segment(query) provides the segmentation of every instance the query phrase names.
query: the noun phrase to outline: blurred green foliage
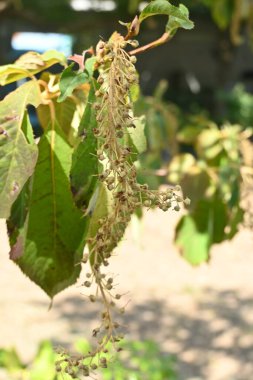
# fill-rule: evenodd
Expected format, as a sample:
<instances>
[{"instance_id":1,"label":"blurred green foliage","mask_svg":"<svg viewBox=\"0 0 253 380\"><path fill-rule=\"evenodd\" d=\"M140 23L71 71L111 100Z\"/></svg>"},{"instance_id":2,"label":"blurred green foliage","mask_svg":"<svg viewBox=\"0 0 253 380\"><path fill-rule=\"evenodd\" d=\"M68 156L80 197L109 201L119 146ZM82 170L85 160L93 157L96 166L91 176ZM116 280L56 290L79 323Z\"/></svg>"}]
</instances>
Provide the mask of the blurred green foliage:
<instances>
[{"instance_id":1,"label":"blurred green foliage","mask_svg":"<svg viewBox=\"0 0 253 380\"><path fill-rule=\"evenodd\" d=\"M224 108L224 114L223 119L228 120L232 123L237 123L245 127L253 125L253 96L251 93L247 92L245 88L242 84L238 83L233 89L232 91L228 92L222 92L218 93L218 99L222 104Z\"/></svg>"},{"instance_id":2,"label":"blurred green foliage","mask_svg":"<svg viewBox=\"0 0 253 380\"><path fill-rule=\"evenodd\" d=\"M163 81L158 87L153 97L141 98L137 105L137 112L145 112L147 121L146 126L146 133L148 144L148 151L141 156L139 170L139 178L153 187L168 183L181 185L184 195L191 199L191 204L187 209L187 213L180 219L175 232L175 242L184 258L193 265L197 265L210 259L210 252L213 245L233 238L237 232L244 219L244 211L241 205L244 179L241 172L251 170L250 163L245 161L244 155L252 148L250 141L253 130L244 126L252 125L252 96L244 92L243 87L237 87L226 102L230 105L228 117L237 116L237 120L243 125L224 123L220 128L206 117L204 112L197 115L186 115L174 105L163 100L163 94L166 89L166 85Z\"/></svg>"},{"instance_id":3,"label":"blurred green foliage","mask_svg":"<svg viewBox=\"0 0 253 380\"><path fill-rule=\"evenodd\" d=\"M250 0L171 0L171 4L176 5L183 4L191 10L209 11L216 24L222 29L227 28L233 20L235 12L240 20L250 18L252 9ZM39 15L40 18L48 17L49 22L53 20L57 22L64 19L64 17L73 17L74 11L71 15L71 0L53 0L55 1L47 0L2 0L1 10L8 8L18 11L22 15L26 16L27 10L35 12ZM137 13L141 0L114 0L116 11L122 14L133 14ZM102 4L104 0L100 0ZM52 12L53 9L56 12ZM97 1L92 3L97 3Z\"/></svg>"},{"instance_id":4,"label":"blurred green foliage","mask_svg":"<svg viewBox=\"0 0 253 380\"><path fill-rule=\"evenodd\" d=\"M137 341L121 343L124 350L122 350L107 369L103 369L101 375L103 380L177 380L175 369L175 359L171 356L162 354L157 344L151 341L141 342ZM40 344L37 354L31 363L27 364L23 363L14 349L0 349L0 370L7 380L66 380L72 379L65 373L57 374L55 371L55 363L60 355L56 353L52 345L49 341L45 341ZM78 353L86 353L89 348L89 343L83 339L76 342L75 347ZM108 360L112 359L108 355Z\"/></svg>"}]
</instances>

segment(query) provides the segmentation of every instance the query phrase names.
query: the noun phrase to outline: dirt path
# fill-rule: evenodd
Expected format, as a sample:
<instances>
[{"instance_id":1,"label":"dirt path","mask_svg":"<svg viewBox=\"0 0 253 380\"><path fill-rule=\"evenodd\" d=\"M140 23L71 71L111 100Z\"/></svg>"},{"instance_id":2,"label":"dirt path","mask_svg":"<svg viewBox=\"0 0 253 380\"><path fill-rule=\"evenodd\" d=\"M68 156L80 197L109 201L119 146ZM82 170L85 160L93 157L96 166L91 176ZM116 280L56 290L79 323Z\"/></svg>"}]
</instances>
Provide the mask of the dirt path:
<instances>
[{"instance_id":1,"label":"dirt path","mask_svg":"<svg viewBox=\"0 0 253 380\"><path fill-rule=\"evenodd\" d=\"M119 279L121 291L130 291L131 302L128 307L127 322L129 326L129 339L152 339L158 342L163 350L178 355L179 380L197 379L210 380L253 380L253 235L248 231L243 231L230 243L225 243L213 249L213 258L210 264L197 269L192 268L180 258L172 243L175 220L175 213L165 214L158 211L148 213L143 220L139 242L135 242L136 228L130 227L127 233L127 240L120 245L117 256L113 260L109 270L115 273L120 273ZM74 286L61 293L56 299L53 309L48 313L48 299L38 287L30 282L8 258L8 245L3 222L0 226L1 243L0 252L0 265L1 269L0 284L1 293L0 300L0 347L16 346L23 358L28 360L34 354L38 342L44 339L50 339L57 343L70 343L82 336L89 337L92 326L96 325L96 307L90 304L80 293L80 288Z\"/></svg>"}]
</instances>

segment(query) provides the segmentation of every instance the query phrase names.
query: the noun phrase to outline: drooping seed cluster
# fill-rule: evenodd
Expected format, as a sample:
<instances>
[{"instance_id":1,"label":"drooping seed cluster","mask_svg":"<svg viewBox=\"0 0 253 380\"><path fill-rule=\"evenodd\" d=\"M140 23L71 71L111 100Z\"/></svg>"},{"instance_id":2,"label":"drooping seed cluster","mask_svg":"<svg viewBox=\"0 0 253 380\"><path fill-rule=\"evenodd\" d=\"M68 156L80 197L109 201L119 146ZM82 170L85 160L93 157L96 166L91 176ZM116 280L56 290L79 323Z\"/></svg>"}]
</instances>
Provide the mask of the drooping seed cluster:
<instances>
[{"instance_id":1,"label":"drooping seed cluster","mask_svg":"<svg viewBox=\"0 0 253 380\"><path fill-rule=\"evenodd\" d=\"M69 360L65 369L74 379L80 371L86 376L99 367L107 367L107 360L102 354L108 351L106 347L109 341L117 352L121 349L117 344L122 340L123 334L117 332L121 324L115 320L115 315L125 313L125 307L119 307L116 302L121 299L121 295L115 292L114 278L103 273L103 268L109 265L109 260L113 250L122 237L133 213L140 207L152 208L157 207L166 212L170 207L179 212L181 202L189 202L178 195L179 188L171 189L162 192L149 189L148 184L137 184L137 172L133 162L135 158L133 148L130 143L131 130L136 127L131 96L131 86L139 82L135 67L136 57L129 55L125 49L128 45L138 47L138 41L125 41L121 35L115 33L108 42L99 41L96 52L99 75L97 80L99 87L96 93L97 101L93 106L96 111L97 127L92 131L98 142L97 156L100 163L100 169L99 179L104 187L109 191L112 197L112 211L109 216L101 218L98 222L99 226L96 235L89 239L89 252L83 256L83 263L90 263L92 272L87 274L82 286L95 290L88 297L91 302L96 302L99 296L103 299L103 308L101 325L93 330L93 336L98 338L98 344L94 350L81 358ZM68 360L63 352L63 360ZM59 371L62 363L58 363Z\"/></svg>"}]
</instances>

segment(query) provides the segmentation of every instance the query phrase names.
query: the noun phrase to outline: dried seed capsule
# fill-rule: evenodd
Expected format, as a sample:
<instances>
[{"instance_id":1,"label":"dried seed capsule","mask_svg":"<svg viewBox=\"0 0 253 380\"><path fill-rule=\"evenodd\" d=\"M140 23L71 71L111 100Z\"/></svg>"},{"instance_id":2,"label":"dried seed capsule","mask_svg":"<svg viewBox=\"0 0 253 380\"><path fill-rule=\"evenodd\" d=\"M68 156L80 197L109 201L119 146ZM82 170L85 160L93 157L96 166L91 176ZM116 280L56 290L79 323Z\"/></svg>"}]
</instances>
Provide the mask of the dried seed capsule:
<instances>
[{"instance_id":1,"label":"dried seed capsule","mask_svg":"<svg viewBox=\"0 0 253 380\"><path fill-rule=\"evenodd\" d=\"M100 135L98 134L100 133L98 128L93 128L93 134L96 136Z\"/></svg>"},{"instance_id":2,"label":"dried seed capsule","mask_svg":"<svg viewBox=\"0 0 253 380\"><path fill-rule=\"evenodd\" d=\"M152 201L156 199L156 198L155 194L152 193L148 195L149 199Z\"/></svg>"},{"instance_id":3,"label":"dried seed capsule","mask_svg":"<svg viewBox=\"0 0 253 380\"><path fill-rule=\"evenodd\" d=\"M114 189L114 185L113 184L109 184L107 187L109 191L110 189L110 191Z\"/></svg>"},{"instance_id":4,"label":"dried seed capsule","mask_svg":"<svg viewBox=\"0 0 253 380\"><path fill-rule=\"evenodd\" d=\"M188 198L187 197L184 201L184 203L187 207L188 206L191 204L191 200Z\"/></svg>"},{"instance_id":5,"label":"dried seed capsule","mask_svg":"<svg viewBox=\"0 0 253 380\"><path fill-rule=\"evenodd\" d=\"M124 135L123 131L118 131L116 134L116 135L118 138L122 138Z\"/></svg>"},{"instance_id":6,"label":"dried seed capsule","mask_svg":"<svg viewBox=\"0 0 253 380\"><path fill-rule=\"evenodd\" d=\"M172 207L172 203L170 201L166 203L168 209Z\"/></svg>"},{"instance_id":7,"label":"dried seed capsule","mask_svg":"<svg viewBox=\"0 0 253 380\"><path fill-rule=\"evenodd\" d=\"M95 94L96 97L100 97L104 94L99 90L98 89L95 93Z\"/></svg>"},{"instance_id":8,"label":"dried seed capsule","mask_svg":"<svg viewBox=\"0 0 253 380\"><path fill-rule=\"evenodd\" d=\"M74 370L70 367L67 366L65 369L65 373L69 374L71 377L74 373Z\"/></svg>"},{"instance_id":9,"label":"dried seed capsule","mask_svg":"<svg viewBox=\"0 0 253 380\"><path fill-rule=\"evenodd\" d=\"M108 177L106 181L108 185L114 183L115 179L114 177Z\"/></svg>"},{"instance_id":10,"label":"dried seed capsule","mask_svg":"<svg viewBox=\"0 0 253 380\"><path fill-rule=\"evenodd\" d=\"M87 377L89 376L89 368L88 370L84 370L83 373L84 376Z\"/></svg>"},{"instance_id":11,"label":"dried seed capsule","mask_svg":"<svg viewBox=\"0 0 253 380\"><path fill-rule=\"evenodd\" d=\"M100 331L100 328L96 328L94 329L93 329L92 334L93 338L94 336L95 338Z\"/></svg>"},{"instance_id":12,"label":"dried seed capsule","mask_svg":"<svg viewBox=\"0 0 253 380\"><path fill-rule=\"evenodd\" d=\"M151 202L149 200L145 200L144 203L145 208L146 207L150 207L151 206Z\"/></svg>"},{"instance_id":13,"label":"dried seed capsule","mask_svg":"<svg viewBox=\"0 0 253 380\"><path fill-rule=\"evenodd\" d=\"M96 297L94 295L90 295L89 297L90 301L94 303L95 301L96 303Z\"/></svg>"},{"instance_id":14,"label":"dried seed capsule","mask_svg":"<svg viewBox=\"0 0 253 380\"><path fill-rule=\"evenodd\" d=\"M101 315L102 317L102 319L106 319L110 316L109 315L107 311L103 311Z\"/></svg>"},{"instance_id":15,"label":"dried seed capsule","mask_svg":"<svg viewBox=\"0 0 253 380\"><path fill-rule=\"evenodd\" d=\"M82 263L87 263L89 258L89 255L88 254L84 254L82 259Z\"/></svg>"},{"instance_id":16,"label":"dried seed capsule","mask_svg":"<svg viewBox=\"0 0 253 380\"><path fill-rule=\"evenodd\" d=\"M78 367L79 367L79 369L86 371L90 370L89 369L88 366L83 364L84 363L80 363Z\"/></svg>"},{"instance_id":17,"label":"dried seed capsule","mask_svg":"<svg viewBox=\"0 0 253 380\"><path fill-rule=\"evenodd\" d=\"M99 103L95 103L94 102L93 107L96 111L99 111L101 109L101 105Z\"/></svg>"},{"instance_id":18,"label":"dried seed capsule","mask_svg":"<svg viewBox=\"0 0 253 380\"><path fill-rule=\"evenodd\" d=\"M130 59L131 63L135 64L137 61L137 60L136 56L131 56Z\"/></svg>"},{"instance_id":19,"label":"dried seed capsule","mask_svg":"<svg viewBox=\"0 0 253 380\"><path fill-rule=\"evenodd\" d=\"M103 363L107 363L107 359L105 357L101 357L99 361L100 361L101 365Z\"/></svg>"},{"instance_id":20,"label":"dried seed capsule","mask_svg":"<svg viewBox=\"0 0 253 380\"><path fill-rule=\"evenodd\" d=\"M130 44L135 48L139 47L139 42L137 40L133 40L129 42L131 43Z\"/></svg>"},{"instance_id":21,"label":"dried seed capsule","mask_svg":"<svg viewBox=\"0 0 253 380\"><path fill-rule=\"evenodd\" d=\"M91 286L91 282L89 281L85 281L83 285L86 287L90 287Z\"/></svg>"},{"instance_id":22,"label":"dried seed capsule","mask_svg":"<svg viewBox=\"0 0 253 380\"><path fill-rule=\"evenodd\" d=\"M58 363L55 367L56 372L61 372L62 370L60 363L59 365Z\"/></svg>"}]
</instances>

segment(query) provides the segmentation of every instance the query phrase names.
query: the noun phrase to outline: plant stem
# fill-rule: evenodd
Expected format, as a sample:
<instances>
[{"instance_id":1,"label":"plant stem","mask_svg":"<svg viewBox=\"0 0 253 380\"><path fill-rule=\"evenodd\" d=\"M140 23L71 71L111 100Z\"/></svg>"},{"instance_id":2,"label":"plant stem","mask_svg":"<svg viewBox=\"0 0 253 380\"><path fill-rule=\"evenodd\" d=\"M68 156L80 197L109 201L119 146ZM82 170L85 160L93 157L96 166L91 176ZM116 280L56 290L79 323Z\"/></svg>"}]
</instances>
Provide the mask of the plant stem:
<instances>
[{"instance_id":1,"label":"plant stem","mask_svg":"<svg viewBox=\"0 0 253 380\"><path fill-rule=\"evenodd\" d=\"M148 44L131 51L129 54L132 55L134 55L145 52L146 51L159 46L165 43L170 39L170 35L169 32L165 32L160 38Z\"/></svg>"}]
</instances>

